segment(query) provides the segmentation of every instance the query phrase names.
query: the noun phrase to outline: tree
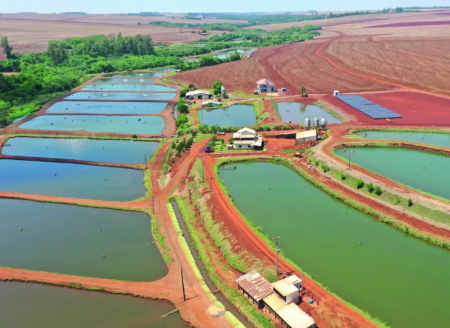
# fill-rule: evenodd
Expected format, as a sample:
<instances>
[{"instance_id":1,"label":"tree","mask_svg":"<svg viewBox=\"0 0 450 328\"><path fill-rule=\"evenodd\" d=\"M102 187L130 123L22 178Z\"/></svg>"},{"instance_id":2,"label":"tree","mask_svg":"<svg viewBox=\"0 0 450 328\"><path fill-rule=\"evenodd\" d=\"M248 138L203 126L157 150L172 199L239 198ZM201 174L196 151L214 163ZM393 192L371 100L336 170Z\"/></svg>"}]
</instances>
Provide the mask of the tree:
<instances>
[{"instance_id":1,"label":"tree","mask_svg":"<svg viewBox=\"0 0 450 328\"><path fill-rule=\"evenodd\" d=\"M176 126L179 127L187 123L188 122L188 118L187 118L186 114L181 114L177 117Z\"/></svg>"},{"instance_id":2,"label":"tree","mask_svg":"<svg viewBox=\"0 0 450 328\"><path fill-rule=\"evenodd\" d=\"M300 97L304 97L304 96L306 93L306 88L303 86L301 86L299 90Z\"/></svg>"},{"instance_id":3,"label":"tree","mask_svg":"<svg viewBox=\"0 0 450 328\"><path fill-rule=\"evenodd\" d=\"M234 138L232 137L231 136L228 140L229 143L232 144L234 143Z\"/></svg>"},{"instance_id":4,"label":"tree","mask_svg":"<svg viewBox=\"0 0 450 328\"><path fill-rule=\"evenodd\" d=\"M67 58L67 54L63 44L57 41L50 41L48 45L47 52L51 59L54 65L58 65L65 61Z\"/></svg>"},{"instance_id":5,"label":"tree","mask_svg":"<svg viewBox=\"0 0 450 328\"><path fill-rule=\"evenodd\" d=\"M213 83L212 88L213 86L213 94L216 95L220 95L221 93L221 88L223 85L223 83L221 81L217 80Z\"/></svg>"},{"instance_id":6,"label":"tree","mask_svg":"<svg viewBox=\"0 0 450 328\"><path fill-rule=\"evenodd\" d=\"M187 87L188 88L183 88L180 92L179 96L180 98L184 98L186 96L187 92L189 92L190 89Z\"/></svg>"},{"instance_id":7,"label":"tree","mask_svg":"<svg viewBox=\"0 0 450 328\"><path fill-rule=\"evenodd\" d=\"M8 41L8 37L5 37L1 38L1 46L3 49L3 53L6 54L7 59L11 59L13 57L12 54L13 47L10 46Z\"/></svg>"},{"instance_id":8,"label":"tree","mask_svg":"<svg viewBox=\"0 0 450 328\"><path fill-rule=\"evenodd\" d=\"M189 111L189 107L187 106L185 101L184 99L180 99L180 100L177 105L177 110L180 114L184 114L188 112Z\"/></svg>"}]
</instances>

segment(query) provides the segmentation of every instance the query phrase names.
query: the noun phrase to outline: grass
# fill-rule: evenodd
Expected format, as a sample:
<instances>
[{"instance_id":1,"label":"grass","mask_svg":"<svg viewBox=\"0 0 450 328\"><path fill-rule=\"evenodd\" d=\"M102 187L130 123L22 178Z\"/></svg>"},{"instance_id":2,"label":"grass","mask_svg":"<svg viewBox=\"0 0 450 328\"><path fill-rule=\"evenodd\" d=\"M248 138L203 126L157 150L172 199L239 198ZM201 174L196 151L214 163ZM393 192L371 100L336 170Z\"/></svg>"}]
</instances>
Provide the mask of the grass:
<instances>
[{"instance_id":1,"label":"grass","mask_svg":"<svg viewBox=\"0 0 450 328\"><path fill-rule=\"evenodd\" d=\"M271 104L273 110L276 114L277 118L281 121L282 121L281 114L280 116L278 104L276 101L272 101Z\"/></svg>"},{"instance_id":2,"label":"grass","mask_svg":"<svg viewBox=\"0 0 450 328\"><path fill-rule=\"evenodd\" d=\"M240 98L257 98L259 99L268 98L268 96L260 95L250 94L242 90L238 90L240 91L232 92L233 96Z\"/></svg>"},{"instance_id":3,"label":"grass","mask_svg":"<svg viewBox=\"0 0 450 328\"><path fill-rule=\"evenodd\" d=\"M166 246L166 245L165 241L167 237L166 237L164 229L162 228L162 224L157 221L156 219L152 218L151 221L151 229L154 240L155 240L159 250L160 250L161 255L168 266L174 262L174 259L169 256L168 253L170 252L170 248Z\"/></svg>"}]
</instances>

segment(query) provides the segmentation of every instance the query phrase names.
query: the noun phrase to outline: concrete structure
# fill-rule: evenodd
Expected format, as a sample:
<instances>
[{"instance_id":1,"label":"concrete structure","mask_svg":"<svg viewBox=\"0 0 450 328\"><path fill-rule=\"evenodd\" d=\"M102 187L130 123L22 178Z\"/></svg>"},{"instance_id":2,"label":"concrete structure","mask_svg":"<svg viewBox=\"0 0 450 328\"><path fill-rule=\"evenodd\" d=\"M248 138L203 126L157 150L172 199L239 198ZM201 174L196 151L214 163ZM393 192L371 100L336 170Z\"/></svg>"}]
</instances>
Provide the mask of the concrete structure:
<instances>
[{"instance_id":1,"label":"concrete structure","mask_svg":"<svg viewBox=\"0 0 450 328\"><path fill-rule=\"evenodd\" d=\"M208 100L213 98L213 95L208 91L200 90L196 90L194 91L190 91L186 93L185 99L188 100Z\"/></svg>"},{"instance_id":2,"label":"concrete structure","mask_svg":"<svg viewBox=\"0 0 450 328\"><path fill-rule=\"evenodd\" d=\"M234 142L234 149L258 149L263 147L263 140L262 135L256 135L256 131L252 129L246 127L244 128L239 130L235 133L233 134Z\"/></svg>"},{"instance_id":3,"label":"concrete structure","mask_svg":"<svg viewBox=\"0 0 450 328\"><path fill-rule=\"evenodd\" d=\"M279 281L272 283L273 288L275 293L282 299L285 304L289 304L293 302L298 303L299 301L299 290L301 281L298 277L294 275Z\"/></svg>"},{"instance_id":4,"label":"concrete structure","mask_svg":"<svg viewBox=\"0 0 450 328\"><path fill-rule=\"evenodd\" d=\"M304 142L309 142L314 141L314 143L317 139L317 134L316 130L307 130L309 131L297 132L296 135L296 145L300 144Z\"/></svg>"},{"instance_id":5,"label":"concrete structure","mask_svg":"<svg viewBox=\"0 0 450 328\"><path fill-rule=\"evenodd\" d=\"M274 83L265 79L260 79L262 80L257 81L257 88L259 93L272 93L276 92L275 86Z\"/></svg>"},{"instance_id":6,"label":"concrete structure","mask_svg":"<svg viewBox=\"0 0 450 328\"><path fill-rule=\"evenodd\" d=\"M339 92L340 91L336 90L333 92L334 96L338 96L339 94Z\"/></svg>"},{"instance_id":7,"label":"concrete structure","mask_svg":"<svg viewBox=\"0 0 450 328\"><path fill-rule=\"evenodd\" d=\"M264 298L264 302L267 308L268 312L281 321L282 325L291 328L315 328L316 324L314 320L307 314L303 311L294 303L287 305L274 293Z\"/></svg>"},{"instance_id":8,"label":"concrete structure","mask_svg":"<svg viewBox=\"0 0 450 328\"><path fill-rule=\"evenodd\" d=\"M264 307L263 299L273 293L273 288L269 281L263 277L257 272L254 270L236 279L238 286L239 291L242 291L244 295L252 301L260 309Z\"/></svg>"}]
</instances>

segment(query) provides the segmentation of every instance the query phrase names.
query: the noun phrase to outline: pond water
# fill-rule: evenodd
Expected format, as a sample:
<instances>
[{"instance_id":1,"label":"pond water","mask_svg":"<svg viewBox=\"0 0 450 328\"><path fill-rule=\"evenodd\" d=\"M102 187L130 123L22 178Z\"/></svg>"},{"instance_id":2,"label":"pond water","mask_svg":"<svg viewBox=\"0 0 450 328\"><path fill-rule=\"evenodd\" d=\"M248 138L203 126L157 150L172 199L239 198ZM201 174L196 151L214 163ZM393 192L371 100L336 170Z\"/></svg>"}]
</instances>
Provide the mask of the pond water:
<instances>
[{"instance_id":1,"label":"pond water","mask_svg":"<svg viewBox=\"0 0 450 328\"><path fill-rule=\"evenodd\" d=\"M121 83L125 84L132 83L152 83L156 80L155 79L149 78L140 78L136 77L138 78L123 78L125 79L119 78L102 78L94 80L92 83Z\"/></svg>"},{"instance_id":2,"label":"pond water","mask_svg":"<svg viewBox=\"0 0 450 328\"><path fill-rule=\"evenodd\" d=\"M82 101L78 102L74 101L62 101L54 104L45 111L48 113L83 113L106 114L158 114L164 110L168 103L160 102L153 103L149 102L100 102Z\"/></svg>"},{"instance_id":3,"label":"pond water","mask_svg":"<svg viewBox=\"0 0 450 328\"><path fill-rule=\"evenodd\" d=\"M14 137L5 142L11 146L3 147L1 153L6 155L40 157L81 160L90 161L133 164L138 163L144 163L145 159L149 159L161 143L153 141L108 140L82 139L64 139L42 138Z\"/></svg>"},{"instance_id":4,"label":"pond water","mask_svg":"<svg viewBox=\"0 0 450 328\"><path fill-rule=\"evenodd\" d=\"M234 54L236 52L240 54L245 52L247 50L239 49L235 49L237 50L233 50L226 52L229 54Z\"/></svg>"},{"instance_id":5,"label":"pond water","mask_svg":"<svg viewBox=\"0 0 450 328\"><path fill-rule=\"evenodd\" d=\"M163 68L155 69L149 72L138 72L140 71L134 72L126 72L114 74L108 74L107 77L116 77L120 78L125 77L153 77L151 78L159 77L167 73L175 71L174 70L174 68Z\"/></svg>"},{"instance_id":6,"label":"pond water","mask_svg":"<svg viewBox=\"0 0 450 328\"><path fill-rule=\"evenodd\" d=\"M208 110L203 109L198 111L198 114L201 124L217 125L221 127L240 126L250 126L256 124L255 113L252 106L248 105L234 105L227 108L223 108Z\"/></svg>"},{"instance_id":7,"label":"pond water","mask_svg":"<svg viewBox=\"0 0 450 328\"><path fill-rule=\"evenodd\" d=\"M108 116L94 115L90 116L80 115L42 115L35 118L20 125L19 128L27 129L80 131L81 130L93 132L108 133L148 134L155 134L162 133L164 126L163 119L159 116Z\"/></svg>"},{"instance_id":8,"label":"pond water","mask_svg":"<svg viewBox=\"0 0 450 328\"><path fill-rule=\"evenodd\" d=\"M224 54L222 54L214 55L214 57L221 59L225 59L230 57L230 54L228 53Z\"/></svg>"},{"instance_id":9,"label":"pond water","mask_svg":"<svg viewBox=\"0 0 450 328\"><path fill-rule=\"evenodd\" d=\"M327 121L327 123L341 123L341 121L330 114L328 112L317 106L303 103L292 102L288 102L284 103L278 102L277 104L279 113L283 122L299 123L304 124L305 122L305 118L309 117L311 120L311 126L313 123L313 119L316 117L320 119L324 117Z\"/></svg>"},{"instance_id":10,"label":"pond water","mask_svg":"<svg viewBox=\"0 0 450 328\"><path fill-rule=\"evenodd\" d=\"M123 101L136 100L148 100L169 100L175 97L176 93L171 92L161 93L132 93L110 92L75 92L75 93L64 98L68 100L86 100L90 99L95 100L106 100L104 101L113 100L119 100Z\"/></svg>"},{"instance_id":11,"label":"pond water","mask_svg":"<svg viewBox=\"0 0 450 328\"><path fill-rule=\"evenodd\" d=\"M176 328L187 327L178 314L161 317L174 309L174 307L166 303L130 296L72 289L68 288L16 282L0 282L0 298L2 302L0 309L0 326L11 328L58 328L63 327L67 328L96 327L121 328L125 327L134 328Z\"/></svg>"},{"instance_id":12,"label":"pond water","mask_svg":"<svg viewBox=\"0 0 450 328\"><path fill-rule=\"evenodd\" d=\"M144 213L66 205L7 199L0 199L0 259L0 266L93 277L135 281L151 281L163 278L168 272L167 267L153 241L152 233L150 227L151 218Z\"/></svg>"},{"instance_id":13,"label":"pond water","mask_svg":"<svg viewBox=\"0 0 450 328\"><path fill-rule=\"evenodd\" d=\"M362 138L373 139L397 140L422 143L436 146L445 147L450 147L450 134L431 133L411 132L401 132L379 131L369 131L365 132L360 132L355 134Z\"/></svg>"},{"instance_id":14,"label":"pond water","mask_svg":"<svg viewBox=\"0 0 450 328\"><path fill-rule=\"evenodd\" d=\"M148 92L155 91L175 91L175 88L154 84L133 84L89 84L80 90L87 91L103 91L101 90L110 91L150 91Z\"/></svg>"},{"instance_id":15,"label":"pond water","mask_svg":"<svg viewBox=\"0 0 450 328\"><path fill-rule=\"evenodd\" d=\"M143 184L143 172L139 170L121 168L87 165L63 163L18 160L0 159L0 171L9 173L0 175L0 191L67 197L101 200L116 201L130 201L145 196L146 190Z\"/></svg>"},{"instance_id":16,"label":"pond water","mask_svg":"<svg viewBox=\"0 0 450 328\"><path fill-rule=\"evenodd\" d=\"M238 208L270 237L280 236L280 248L285 255L309 274L339 296L385 322L392 327L408 328L439 327L450 321L450 313L448 309L450 258L450 252L407 235L335 200L320 190L311 185L293 171L283 166L266 163L253 163L249 164L232 164L237 170L219 170L222 180Z\"/></svg>"},{"instance_id":17,"label":"pond water","mask_svg":"<svg viewBox=\"0 0 450 328\"><path fill-rule=\"evenodd\" d=\"M442 155L404 148L382 148L363 147L359 148L351 148L357 152L351 154L351 162L387 178L417 189L448 199L450 199L450 188L448 188L450 181L450 176L446 174L447 170L450 166L450 157ZM349 151L345 152L344 149L338 149L336 153L347 159Z\"/></svg>"}]
</instances>

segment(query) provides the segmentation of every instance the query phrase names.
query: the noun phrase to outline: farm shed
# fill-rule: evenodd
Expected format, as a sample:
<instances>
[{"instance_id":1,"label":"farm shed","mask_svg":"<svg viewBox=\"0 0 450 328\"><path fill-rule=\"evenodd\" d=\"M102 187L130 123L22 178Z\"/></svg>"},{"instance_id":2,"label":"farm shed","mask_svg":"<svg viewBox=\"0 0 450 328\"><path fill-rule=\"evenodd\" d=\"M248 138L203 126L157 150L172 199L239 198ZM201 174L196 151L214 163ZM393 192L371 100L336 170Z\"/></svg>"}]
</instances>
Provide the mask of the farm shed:
<instances>
[{"instance_id":1,"label":"farm shed","mask_svg":"<svg viewBox=\"0 0 450 328\"><path fill-rule=\"evenodd\" d=\"M207 99L205 100L211 99L213 98L212 94L208 91L200 90L194 90L196 91L191 91L186 93L185 99L190 100L198 100Z\"/></svg>"},{"instance_id":2,"label":"farm shed","mask_svg":"<svg viewBox=\"0 0 450 328\"><path fill-rule=\"evenodd\" d=\"M239 291L242 291L244 295L260 308L264 307L263 299L273 293L273 288L269 281L254 270L236 279L238 286Z\"/></svg>"},{"instance_id":3,"label":"farm shed","mask_svg":"<svg viewBox=\"0 0 450 328\"><path fill-rule=\"evenodd\" d=\"M279 295L282 300L287 304L289 304L293 302L298 303L299 299L299 295L300 279L294 275L282 280L280 280L272 284L275 293Z\"/></svg>"},{"instance_id":4,"label":"farm shed","mask_svg":"<svg viewBox=\"0 0 450 328\"><path fill-rule=\"evenodd\" d=\"M252 129L246 127L244 128L239 130L235 133L233 134L234 142L234 149L251 148L256 148L254 149L261 148L263 145L263 139L261 135L256 136L256 131Z\"/></svg>"},{"instance_id":5,"label":"farm shed","mask_svg":"<svg viewBox=\"0 0 450 328\"><path fill-rule=\"evenodd\" d=\"M262 79L256 82L258 91L260 93L271 93L276 92L276 91L274 83L270 81L265 79Z\"/></svg>"},{"instance_id":6,"label":"farm shed","mask_svg":"<svg viewBox=\"0 0 450 328\"><path fill-rule=\"evenodd\" d=\"M316 324L314 320L306 313L303 311L294 303L287 305L279 298L277 294L273 293L265 298L264 299L268 312L274 316L277 319L281 320L282 325L291 328L315 328Z\"/></svg>"},{"instance_id":7,"label":"farm shed","mask_svg":"<svg viewBox=\"0 0 450 328\"><path fill-rule=\"evenodd\" d=\"M297 132L296 135L296 143L297 145L303 143L303 142L307 142L316 141L317 137L317 135L316 130L307 130L309 131Z\"/></svg>"}]
</instances>

